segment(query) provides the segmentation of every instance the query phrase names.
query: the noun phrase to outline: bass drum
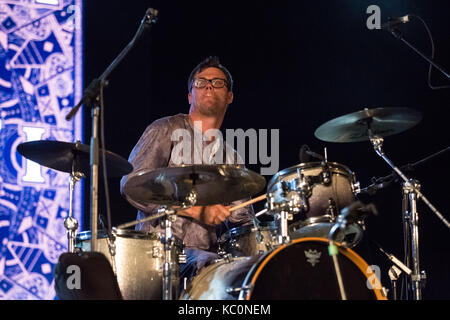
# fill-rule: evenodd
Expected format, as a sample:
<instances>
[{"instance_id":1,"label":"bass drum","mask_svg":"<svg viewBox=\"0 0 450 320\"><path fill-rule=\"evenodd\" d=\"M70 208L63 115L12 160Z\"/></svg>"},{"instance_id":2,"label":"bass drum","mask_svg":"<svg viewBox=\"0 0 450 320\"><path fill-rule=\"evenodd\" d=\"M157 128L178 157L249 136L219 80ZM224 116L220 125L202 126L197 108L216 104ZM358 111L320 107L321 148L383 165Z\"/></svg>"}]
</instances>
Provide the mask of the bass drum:
<instances>
[{"instance_id":1,"label":"bass drum","mask_svg":"<svg viewBox=\"0 0 450 320\"><path fill-rule=\"evenodd\" d=\"M201 270L184 291L180 298L186 300L314 300L340 300L340 293L332 260L328 253L328 240L321 238L303 238L294 240L289 245L283 245L262 255L249 257L244 257L227 260L222 260ZM349 300L386 300L380 281L361 257L352 250L337 244L339 252L338 259L343 281L344 289Z\"/></svg>"}]
</instances>

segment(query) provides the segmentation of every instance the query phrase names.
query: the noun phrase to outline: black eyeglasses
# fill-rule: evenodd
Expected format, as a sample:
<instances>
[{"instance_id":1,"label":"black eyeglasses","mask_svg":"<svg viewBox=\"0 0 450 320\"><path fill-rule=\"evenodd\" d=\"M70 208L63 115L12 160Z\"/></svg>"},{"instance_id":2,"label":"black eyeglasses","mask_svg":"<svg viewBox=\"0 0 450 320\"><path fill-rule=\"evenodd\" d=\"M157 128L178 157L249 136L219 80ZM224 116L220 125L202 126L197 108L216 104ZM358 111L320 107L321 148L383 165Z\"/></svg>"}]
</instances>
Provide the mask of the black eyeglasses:
<instances>
[{"instance_id":1,"label":"black eyeglasses","mask_svg":"<svg viewBox=\"0 0 450 320\"><path fill-rule=\"evenodd\" d=\"M226 80L218 78L210 79L212 80L202 78L198 78L193 81L193 86L195 86L197 88L205 88L209 82L215 88L223 88L224 86L228 86L228 82Z\"/></svg>"}]
</instances>

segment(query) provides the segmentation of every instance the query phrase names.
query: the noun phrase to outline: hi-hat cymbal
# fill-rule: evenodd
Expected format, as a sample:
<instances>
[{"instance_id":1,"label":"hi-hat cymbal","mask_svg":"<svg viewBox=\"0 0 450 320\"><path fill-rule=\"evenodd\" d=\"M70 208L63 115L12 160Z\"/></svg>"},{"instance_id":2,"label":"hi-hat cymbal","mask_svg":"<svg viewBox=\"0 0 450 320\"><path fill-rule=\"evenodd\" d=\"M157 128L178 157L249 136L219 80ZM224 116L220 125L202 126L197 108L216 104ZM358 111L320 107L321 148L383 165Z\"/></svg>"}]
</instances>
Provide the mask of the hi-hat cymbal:
<instances>
[{"instance_id":1,"label":"hi-hat cymbal","mask_svg":"<svg viewBox=\"0 0 450 320\"><path fill-rule=\"evenodd\" d=\"M150 204L158 204L170 206L181 206L193 190L197 199L194 205L203 205L224 204L249 197L259 192L265 187L266 181L264 177L250 170L233 165L192 165L194 166L173 167L163 168L152 170L142 170L137 172L130 176L123 187L123 193L132 205L142 210Z\"/></svg>"},{"instance_id":2,"label":"hi-hat cymbal","mask_svg":"<svg viewBox=\"0 0 450 320\"><path fill-rule=\"evenodd\" d=\"M22 143L17 147L19 153L26 158L46 167L64 172L71 173L73 164L76 171L81 172L87 176L90 176L90 147L79 142L75 143L57 141L41 140ZM106 151L106 165L108 177L120 177L131 172L133 168L131 164L120 156L109 151ZM102 156L102 148L99 151L99 175L103 175Z\"/></svg>"},{"instance_id":3,"label":"hi-hat cymbal","mask_svg":"<svg viewBox=\"0 0 450 320\"><path fill-rule=\"evenodd\" d=\"M354 142L365 141L370 140L369 127L373 136L376 136L381 138L400 133L411 128L421 121L422 115L420 112L413 109L402 107L391 107L389 108L384 108L366 109L339 117L331 120L323 124L315 131L315 135L318 139L329 142Z\"/></svg>"}]
</instances>

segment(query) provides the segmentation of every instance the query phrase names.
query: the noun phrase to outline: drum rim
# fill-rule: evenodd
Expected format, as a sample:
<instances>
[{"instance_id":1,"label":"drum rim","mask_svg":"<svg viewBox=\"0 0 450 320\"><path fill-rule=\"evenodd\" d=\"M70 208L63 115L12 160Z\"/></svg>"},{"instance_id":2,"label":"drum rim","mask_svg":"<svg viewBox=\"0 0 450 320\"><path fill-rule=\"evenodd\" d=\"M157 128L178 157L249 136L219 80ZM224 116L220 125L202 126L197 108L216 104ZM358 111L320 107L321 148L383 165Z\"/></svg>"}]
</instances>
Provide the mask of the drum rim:
<instances>
[{"instance_id":1,"label":"drum rim","mask_svg":"<svg viewBox=\"0 0 450 320\"><path fill-rule=\"evenodd\" d=\"M162 235L160 232L149 232L136 230L118 229L113 228L112 233L115 236L123 238L137 239L152 240L160 240ZM76 239L78 242L83 241L90 240L92 232L91 230L86 230L78 233L77 232ZM98 230L98 237L103 239L108 237L107 231L103 229ZM178 247L182 245L182 240L175 236L174 235L175 243Z\"/></svg>"},{"instance_id":2,"label":"drum rim","mask_svg":"<svg viewBox=\"0 0 450 320\"><path fill-rule=\"evenodd\" d=\"M291 245L302 242L310 241L323 242L327 243L329 242L326 238L312 237L306 237L293 240L290 243L282 245L262 255L254 265L249 270L242 286L253 288L257 279L263 268L277 253ZM339 252L352 261L367 279L366 269L369 267L366 261L354 251L351 249L343 247L340 243L336 242L334 243L338 248ZM238 299L251 300L252 289L245 292L242 290ZM387 300L387 297L383 294L381 289L373 289L377 300ZM383 287L377 276L373 274L375 281L374 287Z\"/></svg>"},{"instance_id":3,"label":"drum rim","mask_svg":"<svg viewBox=\"0 0 450 320\"><path fill-rule=\"evenodd\" d=\"M325 165L325 162L309 162L305 163L301 163L291 167L286 168L276 173L270 180L267 185L268 194L269 190L280 181L282 181L282 177L287 175L298 169L308 169L316 167L321 167ZM334 169L338 168L343 169L346 175L353 179L354 172L350 168L345 165L335 162L327 162L326 164L331 168L329 169ZM342 174L344 172L336 172ZM281 180L278 179L281 178Z\"/></svg>"},{"instance_id":4,"label":"drum rim","mask_svg":"<svg viewBox=\"0 0 450 320\"><path fill-rule=\"evenodd\" d=\"M277 230L276 226L256 226L253 224L248 224L250 225L246 225L235 227L227 231L223 234L220 237L220 243L223 243L228 241L234 237L239 236L240 236L247 233L247 231L251 231L250 232L259 230L262 231L269 231Z\"/></svg>"}]
</instances>

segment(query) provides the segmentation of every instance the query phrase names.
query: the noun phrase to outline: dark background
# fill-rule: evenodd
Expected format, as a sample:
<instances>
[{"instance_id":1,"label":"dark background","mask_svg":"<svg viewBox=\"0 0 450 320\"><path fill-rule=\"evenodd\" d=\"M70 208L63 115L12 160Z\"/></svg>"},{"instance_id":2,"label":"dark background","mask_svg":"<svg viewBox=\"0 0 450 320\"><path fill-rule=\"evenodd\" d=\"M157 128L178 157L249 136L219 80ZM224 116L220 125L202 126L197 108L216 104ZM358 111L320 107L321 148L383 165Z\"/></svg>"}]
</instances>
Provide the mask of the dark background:
<instances>
[{"instance_id":1,"label":"dark background","mask_svg":"<svg viewBox=\"0 0 450 320\"><path fill-rule=\"evenodd\" d=\"M107 149L126 158L144 130L153 121L164 116L188 112L187 79L193 67L209 55L217 55L233 75L235 82L235 98L226 115L223 128L280 129L280 170L299 164L299 149L304 143L320 154L326 146L329 160L348 166L355 174L362 187L369 185L372 177L386 176L391 173L390 167L374 151L369 142L347 143L326 143L315 138L314 132L322 124L331 119L366 108L389 107L410 107L422 112L423 120L412 129L385 139L384 149L390 159L399 166L418 161L449 146L447 110L450 100L450 89L432 90L427 81L429 64L399 40L384 31L367 29L367 6L374 4L380 6L382 23L390 16L413 14L423 17L431 31L436 48L435 61L450 71L450 21L445 14L450 8L448 1L283 1L273 2L251 1L133 1L90 0L84 4L84 76L85 86L98 77L132 39L147 8L152 7L160 11L159 20L114 71L109 78L110 84L105 90L105 145ZM379 215L367 219L367 234L355 249L367 263L380 265L383 285L391 288L387 272L391 264L368 240L375 240L398 258L403 259L402 193L400 183L395 183L368 199L378 207ZM421 269L426 270L427 280L423 295L424 299L450 299L450 271L450 231L423 202L419 200L420 248ZM448 202L449 156L449 151L423 164L408 175L421 181L423 192L435 207L449 220ZM111 178L109 183L112 224L115 226L136 219L136 210L120 196L119 179ZM428 56L432 53L430 41L422 23L417 19L401 27L405 39ZM91 133L90 111L84 110L85 124L85 143L89 144ZM89 229L89 187L85 186L85 229ZM434 85L450 84L435 68L431 80ZM106 216L104 190L102 185L99 196L101 215ZM260 173L258 165L247 165L251 169ZM259 210L264 203L258 203L254 208ZM268 182L272 176L264 176Z\"/></svg>"}]
</instances>

